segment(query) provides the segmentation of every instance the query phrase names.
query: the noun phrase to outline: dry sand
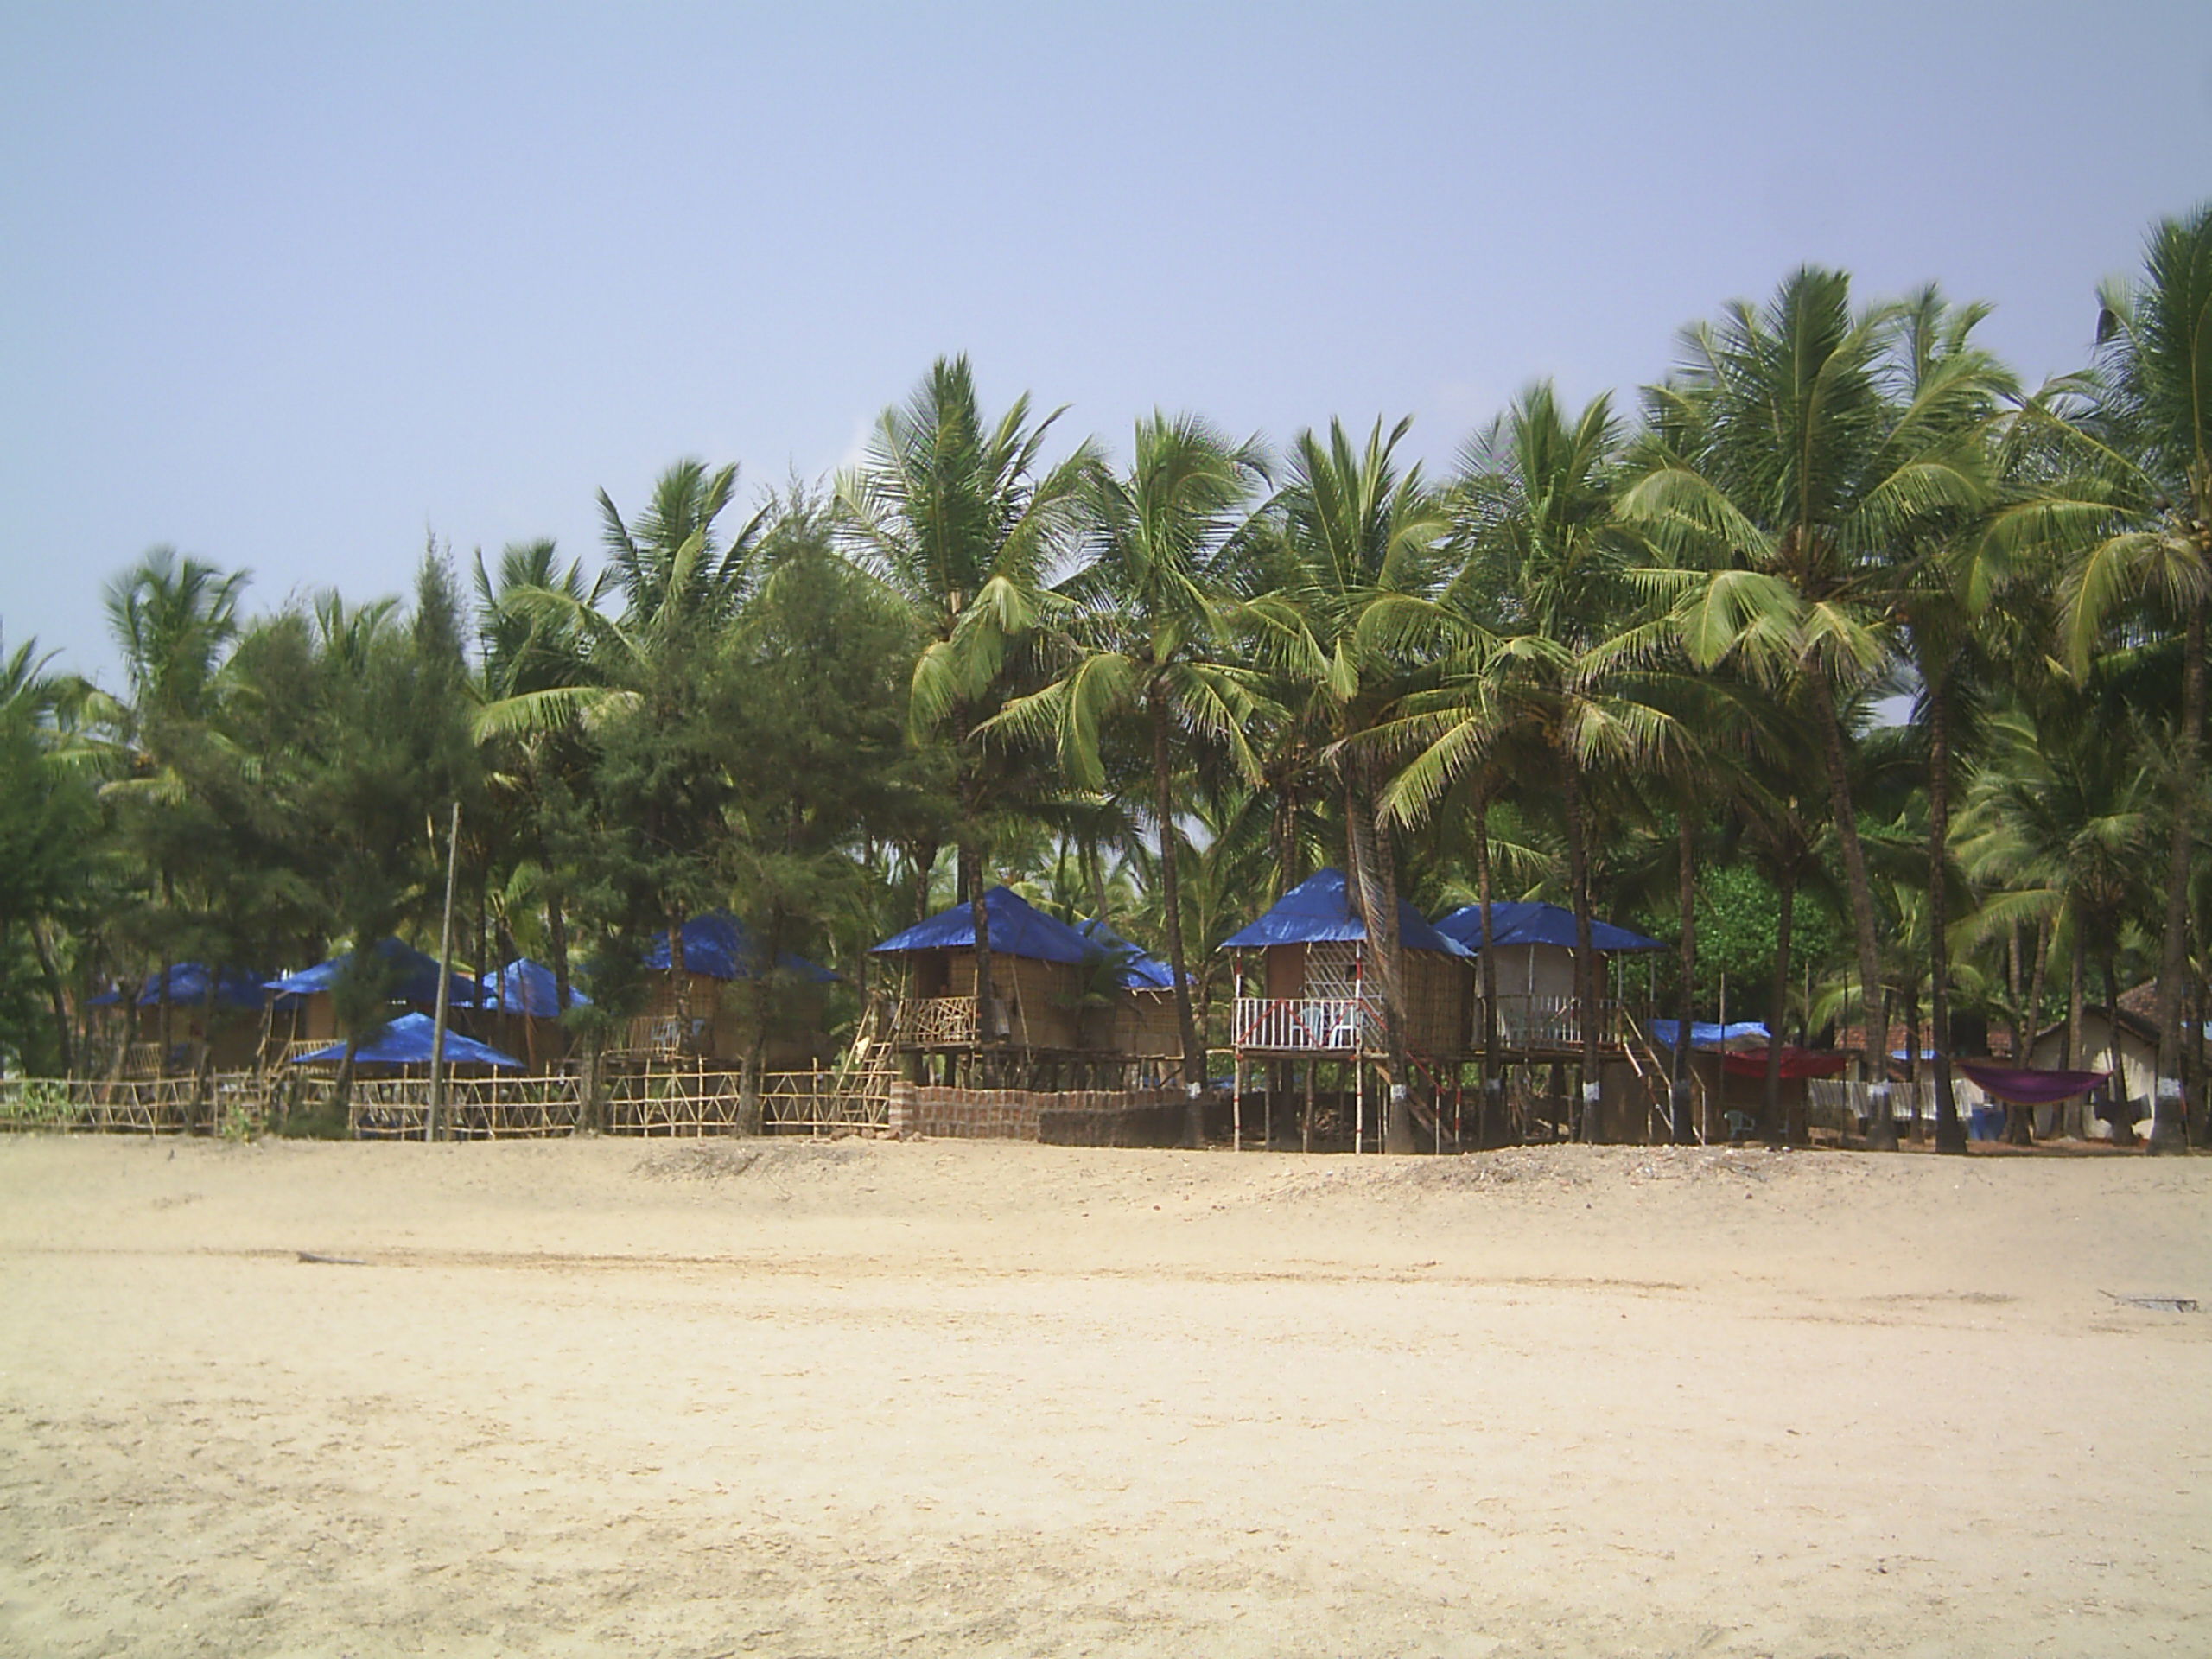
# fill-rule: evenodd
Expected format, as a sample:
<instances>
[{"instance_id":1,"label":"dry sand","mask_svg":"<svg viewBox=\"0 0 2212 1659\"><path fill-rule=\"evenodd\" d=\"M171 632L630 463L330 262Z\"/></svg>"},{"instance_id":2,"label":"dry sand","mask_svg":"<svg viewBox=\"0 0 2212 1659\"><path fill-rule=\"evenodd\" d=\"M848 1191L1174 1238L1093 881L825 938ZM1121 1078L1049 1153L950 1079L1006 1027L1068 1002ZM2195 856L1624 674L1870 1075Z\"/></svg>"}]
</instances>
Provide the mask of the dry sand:
<instances>
[{"instance_id":1,"label":"dry sand","mask_svg":"<svg viewBox=\"0 0 2212 1659\"><path fill-rule=\"evenodd\" d=\"M1560 1147L1442 1161L1074 1150L1000 1145L601 1141L456 1147L15 1138L0 1147L0 1648L16 1654L1758 1655L2103 1655L2212 1652L2212 1316L2132 1306L2107 1293L2211 1298L2212 1159L1905 1157Z\"/></svg>"}]
</instances>

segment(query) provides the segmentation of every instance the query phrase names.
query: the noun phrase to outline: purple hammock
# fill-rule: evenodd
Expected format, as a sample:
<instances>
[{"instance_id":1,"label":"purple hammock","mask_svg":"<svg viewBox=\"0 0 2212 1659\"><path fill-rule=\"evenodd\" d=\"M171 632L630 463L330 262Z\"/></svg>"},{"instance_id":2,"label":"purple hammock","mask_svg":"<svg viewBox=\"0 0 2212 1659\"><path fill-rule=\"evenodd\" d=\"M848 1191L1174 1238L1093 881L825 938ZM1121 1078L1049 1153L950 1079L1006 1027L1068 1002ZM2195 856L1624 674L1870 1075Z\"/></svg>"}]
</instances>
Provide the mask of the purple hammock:
<instances>
[{"instance_id":1,"label":"purple hammock","mask_svg":"<svg viewBox=\"0 0 2212 1659\"><path fill-rule=\"evenodd\" d=\"M1957 1070L1993 1099L2007 1104L2031 1107L2050 1105L2084 1094L2107 1081L2109 1072L2013 1069L1979 1062L1961 1060L1956 1063Z\"/></svg>"}]
</instances>

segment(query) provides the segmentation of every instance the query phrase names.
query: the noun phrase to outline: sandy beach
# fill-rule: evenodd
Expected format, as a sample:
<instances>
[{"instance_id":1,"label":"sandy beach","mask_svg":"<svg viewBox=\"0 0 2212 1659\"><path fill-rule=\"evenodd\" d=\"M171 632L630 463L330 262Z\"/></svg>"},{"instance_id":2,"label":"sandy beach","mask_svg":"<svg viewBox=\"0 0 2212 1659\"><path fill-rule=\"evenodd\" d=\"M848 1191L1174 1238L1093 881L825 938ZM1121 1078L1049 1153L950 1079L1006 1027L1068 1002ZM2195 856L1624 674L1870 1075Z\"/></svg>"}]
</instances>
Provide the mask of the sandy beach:
<instances>
[{"instance_id":1,"label":"sandy beach","mask_svg":"<svg viewBox=\"0 0 2212 1659\"><path fill-rule=\"evenodd\" d=\"M2212 1395L2212 1317L2124 1299L2211 1296L2212 1160L1553 1148L1434 1160L1077 1150L979 1143L571 1141L465 1147L23 1137L0 1140L0 1650L20 1655L2107 1655L2200 1652L2212 1607L2212 1500L2203 1415Z\"/></svg>"}]
</instances>

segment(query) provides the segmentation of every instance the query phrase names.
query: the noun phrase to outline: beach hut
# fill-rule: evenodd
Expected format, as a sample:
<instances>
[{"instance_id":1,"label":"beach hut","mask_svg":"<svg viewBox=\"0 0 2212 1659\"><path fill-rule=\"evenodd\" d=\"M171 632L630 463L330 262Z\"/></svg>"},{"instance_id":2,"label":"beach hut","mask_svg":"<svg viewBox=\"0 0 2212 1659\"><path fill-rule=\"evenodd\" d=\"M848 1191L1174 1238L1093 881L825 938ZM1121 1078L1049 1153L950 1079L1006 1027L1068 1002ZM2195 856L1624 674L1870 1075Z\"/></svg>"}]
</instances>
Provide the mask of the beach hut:
<instances>
[{"instance_id":1,"label":"beach hut","mask_svg":"<svg viewBox=\"0 0 2212 1659\"><path fill-rule=\"evenodd\" d=\"M1496 939L1485 940L1481 906L1463 906L1437 919L1436 930L1478 957L1487 950L1492 953L1497 995L1497 1027L1504 1048L1522 1056L1570 1057L1581 1050L1585 1031L1575 977L1576 921L1573 912L1558 906L1533 901L1495 902L1490 906ZM1610 923L1592 919L1592 939L1598 959L1598 1038L1602 1047L1618 1048L1624 1037L1619 1005L1610 995L1609 958L1613 953L1664 950L1662 943ZM1478 965L1471 1007L1470 1044L1478 1042L1484 1023L1480 1002L1483 977Z\"/></svg>"},{"instance_id":2,"label":"beach hut","mask_svg":"<svg viewBox=\"0 0 2212 1659\"><path fill-rule=\"evenodd\" d=\"M1085 1010L1085 1047L1109 1049L1133 1058L1181 1060L1183 1050L1174 995L1174 977L1169 964L1141 950L1095 918L1075 924L1075 930L1094 950L1113 963L1119 994L1102 1006Z\"/></svg>"},{"instance_id":3,"label":"beach hut","mask_svg":"<svg viewBox=\"0 0 2212 1659\"><path fill-rule=\"evenodd\" d=\"M1374 995L1365 926L1351 906L1344 872L1326 868L1292 888L1269 911L1224 943L1238 968L1231 1046L1256 1054L1377 1054L1382 1040L1380 1004ZM1464 1052L1470 988L1466 950L1401 899L1399 906L1406 1043L1410 1051L1430 1059L1453 1060ZM1248 958L1257 958L1257 995L1243 995Z\"/></svg>"},{"instance_id":4,"label":"beach hut","mask_svg":"<svg viewBox=\"0 0 2212 1659\"><path fill-rule=\"evenodd\" d=\"M613 1058L652 1063L676 1061L735 1071L743 1059L754 1014L746 1004L765 964L743 922L726 909L694 916L682 928L683 982L678 983L666 934L658 936L645 955L645 966L655 977L645 1010L632 1020L628 1041ZM801 1070L828 1057L827 988L838 976L829 969L791 952L776 957L773 988L778 1007L763 1054L764 1070Z\"/></svg>"},{"instance_id":5,"label":"beach hut","mask_svg":"<svg viewBox=\"0 0 2212 1659\"><path fill-rule=\"evenodd\" d=\"M531 959L519 957L482 978L480 991L465 1016L474 1034L521 1052L531 1071L537 1071L560 1060L568 1052L569 1033L558 1018L563 1010L553 970ZM571 983L566 1007L589 1006L590 999Z\"/></svg>"},{"instance_id":6,"label":"beach hut","mask_svg":"<svg viewBox=\"0 0 2212 1659\"><path fill-rule=\"evenodd\" d=\"M1159 1008L1166 994L1166 1031L1173 1031L1172 984L1166 968L1095 921L1080 928L1049 917L1003 886L989 889L985 897L992 961L992 994L987 1024L979 1020L972 906L963 902L877 944L871 954L898 959L905 968L905 983L893 1009L892 1046L924 1065L938 1056L949 1074L982 1049L1020 1053L1033 1063L1083 1062L1096 1082L1096 1066L1180 1053L1179 1041L1163 1036Z\"/></svg>"},{"instance_id":7,"label":"beach hut","mask_svg":"<svg viewBox=\"0 0 2212 1659\"><path fill-rule=\"evenodd\" d=\"M334 987L353 957L347 951L301 972L269 982L264 988L275 996L276 1016L270 1024L276 1058L286 1059L323 1046L341 1036L333 995ZM441 971L435 958L389 937L373 947L387 974L389 1001L427 1015L435 1014ZM474 1001L478 988L474 978L455 967L449 974L449 1007L463 1007Z\"/></svg>"},{"instance_id":8,"label":"beach hut","mask_svg":"<svg viewBox=\"0 0 2212 1659\"><path fill-rule=\"evenodd\" d=\"M132 1003L137 1012L138 1042L126 1042L125 995L120 988L88 1000L87 1007L103 1010L103 1023L116 1020L111 1043L123 1047L121 1074L129 1077L191 1072L204 1062L213 1071L245 1071L254 1066L263 1036L263 1021L270 1000L263 973L235 967L213 970L202 963L188 962L171 965L165 976L170 1020L166 1056L154 1023L163 998L164 976L158 970L147 976Z\"/></svg>"},{"instance_id":9,"label":"beach hut","mask_svg":"<svg viewBox=\"0 0 2212 1659\"><path fill-rule=\"evenodd\" d=\"M2110 1071L2115 1033L2120 1053L2119 1074L2091 1103L2076 1096L2038 1109L2034 1126L2037 1135L2070 1135L2078 1138L2128 1140L2149 1135L2157 1068L2158 1033L2153 1021L2131 1012L2124 1004L2115 1014L2101 1004L2083 1007L2079 1045L2072 1056L2072 1067ZM2028 1066L2051 1071L2060 1066L2065 1052L2066 1024L2061 1020L2036 1033L2028 1049Z\"/></svg>"}]
</instances>

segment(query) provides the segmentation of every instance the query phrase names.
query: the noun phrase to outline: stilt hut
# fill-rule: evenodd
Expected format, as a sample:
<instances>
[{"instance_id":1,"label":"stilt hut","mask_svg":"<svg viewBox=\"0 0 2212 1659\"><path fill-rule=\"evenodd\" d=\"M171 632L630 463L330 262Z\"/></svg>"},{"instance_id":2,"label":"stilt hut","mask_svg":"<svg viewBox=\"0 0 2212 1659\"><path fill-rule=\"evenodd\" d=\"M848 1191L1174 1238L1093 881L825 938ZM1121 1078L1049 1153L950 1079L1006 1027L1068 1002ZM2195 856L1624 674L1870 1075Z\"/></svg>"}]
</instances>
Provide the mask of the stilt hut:
<instances>
[{"instance_id":1,"label":"stilt hut","mask_svg":"<svg viewBox=\"0 0 2212 1659\"><path fill-rule=\"evenodd\" d=\"M771 971L741 919L725 909L693 917L683 925L683 976L679 986L666 935L658 937L645 955L645 966L656 977L646 1011L632 1020L628 1042L618 1057L658 1064L671 1061L735 1071L743 1060L756 1013L744 1003L765 974L772 1003L762 1064L766 1071L799 1070L828 1058L827 988L838 976L830 970L791 952L779 953Z\"/></svg>"},{"instance_id":2,"label":"stilt hut","mask_svg":"<svg viewBox=\"0 0 2212 1659\"><path fill-rule=\"evenodd\" d=\"M569 1033L559 1020L564 1009L552 969L525 957L517 959L483 978L480 993L465 1017L472 1035L519 1052L533 1073L557 1065L569 1052ZM566 1007L590 1005L590 999L571 983Z\"/></svg>"},{"instance_id":3,"label":"stilt hut","mask_svg":"<svg viewBox=\"0 0 2212 1659\"><path fill-rule=\"evenodd\" d=\"M906 977L893 1014L892 1046L909 1057L915 1071L973 1075L976 1057L984 1052L1020 1056L1030 1071L1066 1069L1069 1082L1084 1067L1094 1082L1102 1066L1122 1067L1128 1060L1180 1052L1160 1047L1157 1015L1159 993L1169 988L1166 968L1094 923L1092 936L1046 914L1001 885L985 894L992 964L991 1007L979 1018L973 907L963 902L876 944L872 953L903 960Z\"/></svg>"},{"instance_id":4,"label":"stilt hut","mask_svg":"<svg viewBox=\"0 0 2212 1659\"><path fill-rule=\"evenodd\" d=\"M1497 1000L1496 1023L1502 1046L1517 1059L1570 1058L1582 1051L1586 1017L1595 1017L1600 1047L1617 1051L1625 1039L1620 1004L1611 992L1610 957L1616 953L1663 950L1662 943L1605 921L1592 921L1592 946L1597 957L1598 1007L1586 1016L1580 1006L1576 979L1577 925L1572 910L1541 902L1495 902L1490 906L1496 940L1484 938L1481 906L1463 906L1437 919L1436 928L1478 958L1487 950L1493 955ZM1482 1008L1483 976L1478 960L1470 1005L1470 1046L1478 1045L1485 1023Z\"/></svg>"},{"instance_id":5,"label":"stilt hut","mask_svg":"<svg viewBox=\"0 0 2212 1659\"><path fill-rule=\"evenodd\" d=\"M1351 900L1344 872L1325 868L1290 890L1268 912L1224 943L1235 965L1236 994L1231 1029L1237 1135L1243 1139L1242 1097L1248 1065L1264 1066L1268 1103L1266 1135L1273 1133L1273 1103L1297 1060L1305 1060L1301 1145L1313 1146L1317 1062L1333 1066L1340 1095L1349 1094L1354 1150L1363 1150L1369 1136L1366 1063L1383 1055L1385 1033L1366 929ZM1410 1058L1440 1090L1463 1054L1471 989L1465 949L1427 923L1408 902L1399 904L1403 1039Z\"/></svg>"},{"instance_id":6,"label":"stilt hut","mask_svg":"<svg viewBox=\"0 0 2212 1659\"><path fill-rule=\"evenodd\" d=\"M334 995L334 987L351 962L353 952L345 952L299 973L270 982L265 988L276 998L265 1058L286 1060L323 1046L341 1037ZM391 1004L429 1017L435 1013L441 967L435 958L390 937L378 944L373 952L382 961ZM448 1007L464 1007L474 1001L478 988L475 978L456 967L449 970Z\"/></svg>"},{"instance_id":7,"label":"stilt hut","mask_svg":"<svg viewBox=\"0 0 2212 1659\"><path fill-rule=\"evenodd\" d=\"M1109 1049L1139 1058L1181 1060L1183 1048L1175 1003L1173 973L1169 964L1141 950L1095 918L1076 924L1075 930L1088 944L1116 965L1120 995L1091 1014L1085 1026L1086 1046Z\"/></svg>"},{"instance_id":8,"label":"stilt hut","mask_svg":"<svg viewBox=\"0 0 2212 1659\"><path fill-rule=\"evenodd\" d=\"M147 976L132 1003L137 1014L135 1042L124 990L114 990L90 1000L88 1007L103 1010L102 1025L113 1024L105 1045L110 1055L121 1060L120 1075L130 1077L192 1072L204 1063L213 1071L245 1071L253 1067L262 1042L264 1019L270 1000L265 974L236 967L213 970L200 963L181 963L168 968L165 981L170 1021L166 1052L156 1023L163 999L164 978L159 970Z\"/></svg>"}]
</instances>

